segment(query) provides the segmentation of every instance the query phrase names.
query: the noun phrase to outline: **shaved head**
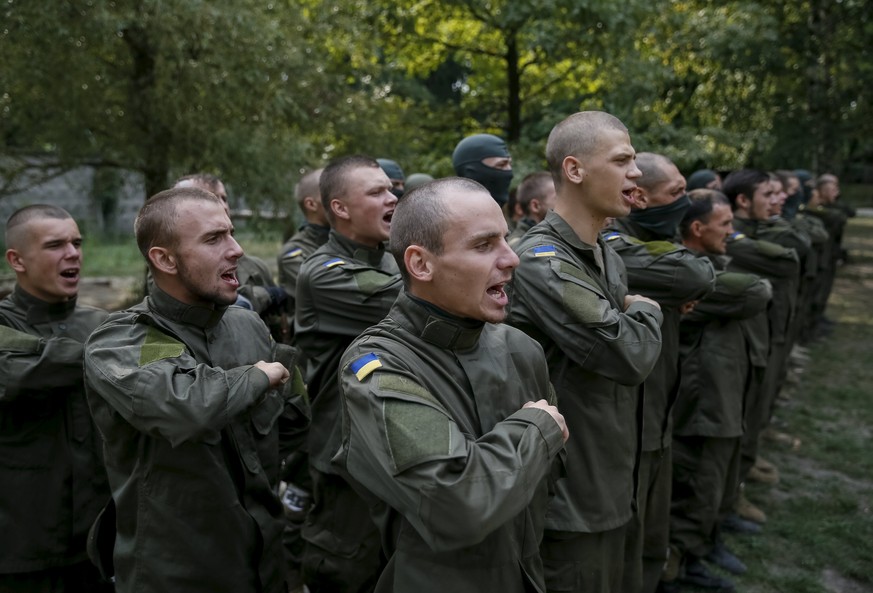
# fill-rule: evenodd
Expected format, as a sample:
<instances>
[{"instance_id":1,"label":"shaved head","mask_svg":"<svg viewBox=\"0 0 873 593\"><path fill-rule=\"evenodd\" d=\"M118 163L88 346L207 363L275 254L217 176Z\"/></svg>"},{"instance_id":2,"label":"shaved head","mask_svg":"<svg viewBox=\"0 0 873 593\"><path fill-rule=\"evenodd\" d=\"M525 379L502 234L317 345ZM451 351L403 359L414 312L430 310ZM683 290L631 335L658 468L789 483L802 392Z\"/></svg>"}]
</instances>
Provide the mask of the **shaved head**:
<instances>
[{"instance_id":1,"label":"shaved head","mask_svg":"<svg viewBox=\"0 0 873 593\"><path fill-rule=\"evenodd\" d=\"M7 221L5 231L5 241L7 249L21 249L27 238L26 228L28 223L37 219L51 219L62 220L71 219L72 217L67 211L62 208L52 205L38 204L21 208L12 214Z\"/></svg>"},{"instance_id":2,"label":"shaved head","mask_svg":"<svg viewBox=\"0 0 873 593\"><path fill-rule=\"evenodd\" d=\"M637 181L637 185L648 191L652 190L660 184L670 180L667 169L673 162L668 158L659 154L648 152L641 152L636 155L636 163L643 175Z\"/></svg>"},{"instance_id":3,"label":"shaved head","mask_svg":"<svg viewBox=\"0 0 873 593\"><path fill-rule=\"evenodd\" d=\"M216 203L224 207L223 202L212 192L196 187L177 187L160 192L148 199L139 212L134 223L134 232L139 250L151 266L148 254L150 249L156 246L170 248L174 248L178 245L180 229L176 229L176 213L178 205L183 201L190 200Z\"/></svg>"},{"instance_id":4,"label":"shaved head","mask_svg":"<svg viewBox=\"0 0 873 593\"><path fill-rule=\"evenodd\" d=\"M573 156L583 162L597 151L605 132L615 130L628 133L627 127L616 117L608 113L596 111L587 111L574 114L565 119L555 126L549 136L546 148L546 157L556 188L563 184L563 162L566 157Z\"/></svg>"}]
</instances>

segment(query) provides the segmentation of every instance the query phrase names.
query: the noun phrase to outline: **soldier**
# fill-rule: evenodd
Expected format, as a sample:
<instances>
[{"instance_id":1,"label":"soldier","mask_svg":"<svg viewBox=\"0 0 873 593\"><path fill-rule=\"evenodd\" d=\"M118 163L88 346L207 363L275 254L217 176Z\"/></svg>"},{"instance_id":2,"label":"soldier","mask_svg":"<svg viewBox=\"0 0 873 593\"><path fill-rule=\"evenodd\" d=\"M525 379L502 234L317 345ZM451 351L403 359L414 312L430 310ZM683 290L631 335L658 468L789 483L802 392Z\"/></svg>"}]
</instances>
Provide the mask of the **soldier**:
<instances>
[{"instance_id":1,"label":"soldier","mask_svg":"<svg viewBox=\"0 0 873 593\"><path fill-rule=\"evenodd\" d=\"M687 187L689 192L695 189L710 189L721 190L722 186L722 178L717 172L709 169L700 169L692 173L687 180Z\"/></svg>"},{"instance_id":2,"label":"soldier","mask_svg":"<svg viewBox=\"0 0 873 593\"><path fill-rule=\"evenodd\" d=\"M543 171L529 174L516 189L517 203L522 212L522 217L518 222L507 239L510 246L515 247L528 230L543 220L548 212L553 209L556 195L554 182L549 172Z\"/></svg>"},{"instance_id":3,"label":"soldier","mask_svg":"<svg viewBox=\"0 0 873 593\"><path fill-rule=\"evenodd\" d=\"M509 199L509 188L513 177L512 166L512 160L506 143L499 137L489 134L475 134L462 139L453 151L452 161L456 176L472 179L485 186L502 209ZM510 211L507 215L513 215Z\"/></svg>"},{"instance_id":4,"label":"soldier","mask_svg":"<svg viewBox=\"0 0 873 593\"><path fill-rule=\"evenodd\" d=\"M297 447L308 420L304 387L290 347L275 344L257 314L234 306L239 285L235 272L242 250L232 236L233 227L221 202L213 193L195 188L175 188L152 196L139 212L135 224L136 241L154 276L155 291L136 307L111 315L90 337L85 347L85 377L88 400L105 442L106 463L117 514L114 560L117 591L244 591L285 592L285 568L281 538L283 526L282 507L276 494L280 462Z\"/></svg>"},{"instance_id":5,"label":"soldier","mask_svg":"<svg viewBox=\"0 0 873 593\"><path fill-rule=\"evenodd\" d=\"M642 408L640 385L657 362L660 351L662 315L658 303L642 296L627 294L625 268L617 254L598 235L608 217L627 216L640 172L634 162L635 154L625 126L616 118L603 112L578 112L553 128L545 150L557 192L556 206L541 223L529 231L516 248L521 260L513 284L508 321L538 340L543 348L569 430L567 476L556 483L556 495L550 505L542 547L547 587L552 590L598 592L621 590L626 526L632 516L636 490Z\"/></svg>"},{"instance_id":6,"label":"soldier","mask_svg":"<svg viewBox=\"0 0 873 593\"><path fill-rule=\"evenodd\" d=\"M278 260L278 279L287 296L285 307L289 324L292 328L298 275L303 261L319 247L327 242L330 228L319 191L319 182L323 169L317 169L307 173L300 179L295 188L295 198L304 218L304 222L296 233L282 246Z\"/></svg>"},{"instance_id":7,"label":"soldier","mask_svg":"<svg viewBox=\"0 0 873 593\"><path fill-rule=\"evenodd\" d=\"M313 420L308 442L315 501L302 532L306 543L303 559L304 580L311 591L350 592L371 590L382 569L378 531L368 516L368 507L330 463L341 444L341 405L336 376L340 357L353 339L385 316L399 293L401 282L396 263L384 247L397 199L391 192L391 182L374 159L362 156L350 156L333 161L323 171L319 185L324 207L332 228L328 241L304 262L298 279L295 321L295 341L307 358L305 377L313 400Z\"/></svg>"},{"instance_id":8,"label":"soldier","mask_svg":"<svg viewBox=\"0 0 873 593\"><path fill-rule=\"evenodd\" d=\"M725 498L737 488L743 417L743 391L749 372L746 342L739 320L750 318L767 307L771 294L769 283L753 275L726 272L720 255L725 254L733 216L727 199L716 190L697 190L692 193L692 203L681 224L684 245L696 253L709 257L719 271L714 292L699 302L692 311L683 316L680 326L680 388L674 411L673 461L674 467L670 533L672 556L664 576L668 590L674 588L677 575L680 582L706 588L733 590L732 582L713 573L702 560L707 560L735 574L745 573L745 566L724 544L719 535L719 522L731 509L732 503Z\"/></svg>"},{"instance_id":9,"label":"soldier","mask_svg":"<svg viewBox=\"0 0 873 593\"><path fill-rule=\"evenodd\" d=\"M376 161L388 177L392 185L391 192L399 199L405 194L405 182L406 178L402 169L396 161L385 158L380 158Z\"/></svg>"},{"instance_id":10,"label":"soldier","mask_svg":"<svg viewBox=\"0 0 873 593\"><path fill-rule=\"evenodd\" d=\"M674 164L665 156L651 153L638 153L636 162L642 173L635 191L635 204L628 217L614 220L613 226L627 234L607 230L602 238L620 255L627 270L628 289L659 302L664 319L661 325L662 347L658 362L644 382L644 415L637 511L628 526L624 591L655 593L668 554L671 482L672 478L672 409L679 389L679 334L680 314L690 312L696 301L711 293L715 282L715 271L711 262L672 242L677 234L679 224L691 203L685 193L685 180Z\"/></svg>"},{"instance_id":11,"label":"soldier","mask_svg":"<svg viewBox=\"0 0 873 593\"><path fill-rule=\"evenodd\" d=\"M287 297L286 292L273 281L272 274L265 262L259 258L243 254L238 260L236 273L239 284L238 294L241 298L236 304L252 309L259 314L270 329L274 337L280 341L286 341L287 325L281 318L284 303ZM185 176L177 180L173 187L178 188L192 187L211 192L221 200L228 215L230 215L227 193L223 182L216 176L202 173Z\"/></svg>"},{"instance_id":12,"label":"soldier","mask_svg":"<svg viewBox=\"0 0 873 593\"><path fill-rule=\"evenodd\" d=\"M503 239L508 229L500 210L485 188L469 179L443 179L406 196L398 205L392 223L390 245L406 286L388 316L353 342L342 358L340 376L344 414L343 463L365 496L385 501L390 510L377 518L389 560L378 586L380 591L454 592L499 591L507 593L545 590L538 547L547 500L547 477L569 433L555 403L541 346L521 332L502 323L508 301L505 288L519 260Z\"/></svg>"},{"instance_id":13,"label":"soldier","mask_svg":"<svg viewBox=\"0 0 873 593\"><path fill-rule=\"evenodd\" d=\"M16 284L10 296L0 301L0 424L2 428L0 475L3 484L0 495L0 590L11 592L51 591L56 592L113 591L86 557L86 540L89 528L110 497L99 436L87 407L82 376L83 345L89 333L107 317L104 311L76 304L82 263L82 239L75 221L64 209L47 205L32 205L15 211L6 222L6 261L16 275Z\"/></svg>"}]
</instances>

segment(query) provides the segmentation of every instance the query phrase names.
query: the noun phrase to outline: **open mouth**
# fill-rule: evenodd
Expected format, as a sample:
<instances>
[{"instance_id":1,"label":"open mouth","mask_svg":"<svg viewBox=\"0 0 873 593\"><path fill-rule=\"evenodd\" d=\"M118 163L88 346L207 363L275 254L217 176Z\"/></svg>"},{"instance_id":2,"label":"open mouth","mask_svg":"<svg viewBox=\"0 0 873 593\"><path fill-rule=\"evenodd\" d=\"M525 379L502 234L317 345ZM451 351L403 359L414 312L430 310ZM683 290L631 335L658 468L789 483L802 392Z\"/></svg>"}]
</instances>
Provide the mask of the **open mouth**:
<instances>
[{"instance_id":1,"label":"open mouth","mask_svg":"<svg viewBox=\"0 0 873 593\"><path fill-rule=\"evenodd\" d=\"M383 217L383 221L387 224L390 224L393 217L394 210L387 212Z\"/></svg>"},{"instance_id":2,"label":"open mouth","mask_svg":"<svg viewBox=\"0 0 873 593\"><path fill-rule=\"evenodd\" d=\"M75 280L79 278L79 274L80 272L79 268L69 268L61 271L60 274L62 277L71 280Z\"/></svg>"},{"instance_id":3,"label":"open mouth","mask_svg":"<svg viewBox=\"0 0 873 593\"><path fill-rule=\"evenodd\" d=\"M236 276L236 269L232 269L225 272L220 275L223 281L231 285L235 288L239 286L239 282Z\"/></svg>"},{"instance_id":4,"label":"open mouth","mask_svg":"<svg viewBox=\"0 0 873 593\"><path fill-rule=\"evenodd\" d=\"M506 282L502 282L491 286L486 290L486 293L497 301L499 304L504 305L508 304L508 297L505 290Z\"/></svg>"},{"instance_id":5,"label":"open mouth","mask_svg":"<svg viewBox=\"0 0 873 593\"><path fill-rule=\"evenodd\" d=\"M632 187L622 190L621 194L626 202L631 205L635 205L635 199L633 193L637 186L632 186Z\"/></svg>"}]
</instances>

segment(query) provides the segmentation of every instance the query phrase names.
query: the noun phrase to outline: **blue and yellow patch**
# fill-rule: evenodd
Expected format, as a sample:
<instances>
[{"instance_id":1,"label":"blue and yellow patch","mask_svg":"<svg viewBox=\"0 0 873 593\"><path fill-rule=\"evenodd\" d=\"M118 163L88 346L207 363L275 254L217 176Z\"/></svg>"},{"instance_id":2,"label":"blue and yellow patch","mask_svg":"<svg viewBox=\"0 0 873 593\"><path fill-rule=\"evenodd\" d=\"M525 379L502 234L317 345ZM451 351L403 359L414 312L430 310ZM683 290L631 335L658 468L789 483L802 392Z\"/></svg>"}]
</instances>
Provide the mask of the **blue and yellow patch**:
<instances>
[{"instance_id":1,"label":"blue and yellow patch","mask_svg":"<svg viewBox=\"0 0 873 593\"><path fill-rule=\"evenodd\" d=\"M351 363L349 367L359 381L362 381L376 369L382 367L382 364L378 357L375 353L367 353Z\"/></svg>"},{"instance_id":2,"label":"blue and yellow patch","mask_svg":"<svg viewBox=\"0 0 873 593\"><path fill-rule=\"evenodd\" d=\"M323 267L328 268L332 268L336 266L343 265L346 263L345 261L340 258L335 258L330 260L329 260L323 264Z\"/></svg>"},{"instance_id":3,"label":"blue and yellow patch","mask_svg":"<svg viewBox=\"0 0 873 593\"><path fill-rule=\"evenodd\" d=\"M548 257L557 255L556 249L554 245L543 245L532 248L533 253L535 257Z\"/></svg>"},{"instance_id":4,"label":"blue and yellow patch","mask_svg":"<svg viewBox=\"0 0 873 593\"><path fill-rule=\"evenodd\" d=\"M286 252L283 257L289 257L291 258L300 256L303 252L302 248L298 247Z\"/></svg>"},{"instance_id":5,"label":"blue and yellow patch","mask_svg":"<svg viewBox=\"0 0 873 593\"><path fill-rule=\"evenodd\" d=\"M737 231L736 231L730 235L729 238L733 241L741 240L746 238L746 235Z\"/></svg>"},{"instance_id":6,"label":"blue and yellow patch","mask_svg":"<svg viewBox=\"0 0 873 593\"><path fill-rule=\"evenodd\" d=\"M606 241L611 241L616 239L620 237L621 235L620 233L616 232L613 231L603 235L603 239Z\"/></svg>"}]
</instances>

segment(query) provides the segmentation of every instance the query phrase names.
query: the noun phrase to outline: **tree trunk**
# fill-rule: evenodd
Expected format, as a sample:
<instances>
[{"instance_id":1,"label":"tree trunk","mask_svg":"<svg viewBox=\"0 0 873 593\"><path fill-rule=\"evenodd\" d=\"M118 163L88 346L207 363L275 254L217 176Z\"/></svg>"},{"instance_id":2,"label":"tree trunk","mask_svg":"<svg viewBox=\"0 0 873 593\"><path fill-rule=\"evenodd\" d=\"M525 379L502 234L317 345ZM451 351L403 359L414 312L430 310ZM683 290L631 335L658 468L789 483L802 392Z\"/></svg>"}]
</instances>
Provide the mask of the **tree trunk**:
<instances>
[{"instance_id":1,"label":"tree trunk","mask_svg":"<svg viewBox=\"0 0 873 593\"><path fill-rule=\"evenodd\" d=\"M521 136L521 112L519 55L517 43L517 30L512 30L507 33L506 41L507 45L506 59L507 67L507 90L508 94L507 101L508 119L507 142L517 142Z\"/></svg>"}]
</instances>

